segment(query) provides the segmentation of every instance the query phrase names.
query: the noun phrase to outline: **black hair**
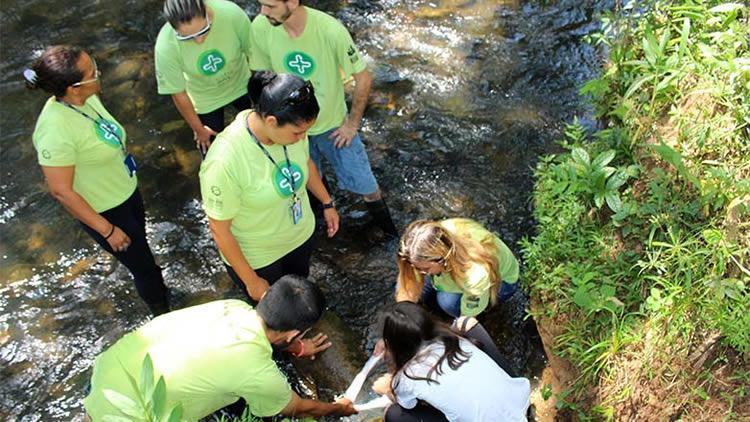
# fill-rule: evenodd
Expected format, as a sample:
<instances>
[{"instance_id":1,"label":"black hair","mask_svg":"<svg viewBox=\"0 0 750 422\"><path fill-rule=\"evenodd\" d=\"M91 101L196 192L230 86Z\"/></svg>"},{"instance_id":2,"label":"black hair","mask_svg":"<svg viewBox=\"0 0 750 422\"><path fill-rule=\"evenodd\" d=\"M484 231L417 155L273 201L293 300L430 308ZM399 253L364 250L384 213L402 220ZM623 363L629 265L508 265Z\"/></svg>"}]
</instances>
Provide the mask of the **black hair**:
<instances>
[{"instance_id":1,"label":"black hair","mask_svg":"<svg viewBox=\"0 0 750 422\"><path fill-rule=\"evenodd\" d=\"M197 17L206 17L206 8L204 0L166 0L163 7L163 15L175 30L181 24L187 23Z\"/></svg>"},{"instance_id":2,"label":"black hair","mask_svg":"<svg viewBox=\"0 0 750 422\"><path fill-rule=\"evenodd\" d=\"M30 68L25 70L23 74L26 82L26 87L30 89L35 89L39 88L57 97L64 97L68 87L82 80L84 75L78 68L77 65L83 50L77 47L62 45L49 46L31 65Z\"/></svg>"},{"instance_id":3,"label":"black hair","mask_svg":"<svg viewBox=\"0 0 750 422\"><path fill-rule=\"evenodd\" d=\"M451 370L456 370L469 359L471 353L461 350L459 342L461 337L451 330L449 326L437 320L419 305L406 301L395 303L382 316L382 336L386 349L389 353L391 370L396 375L409 361L416 357L426 343L434 341L441 341L444 347L444 352L429 371L426 377L419 377L411 375L404 371L403 375L415 380L425 380L429 382L439 382L429 376L434 373L438 376L443 373L442 364L446 361ZM393 376L392 387L394 391L398 381L398 376Z\"/></svg>"},{"instance_id":4,"label":"black hair","mask_svg":"<svg viewBox=\"0 0 750 422\"><path fill-rule=\"evenodd\" d=\"M268 328L279 332L294 330L304 331L316 323L320 318L325 309L325 299L323 293L317 285L305 278L297 275L285 275L277 281L268 289L256 308L258 313Z\"/></svg>"},{"instance_id":5,"label":"black hair","mask_svg":"<svg viewBox=\"0 0 750 422\"><path fill-rule=\"evenodd\" d=\"M274 116L280 126L290 123L296 124L309 122L317 118L320 109L314 94L314 89L311 83L291 74L279 74L269 71L258 71L253 73L248 83L248 96L253 105L254 110L262 117Z\"/></svg>"}]
</instances>

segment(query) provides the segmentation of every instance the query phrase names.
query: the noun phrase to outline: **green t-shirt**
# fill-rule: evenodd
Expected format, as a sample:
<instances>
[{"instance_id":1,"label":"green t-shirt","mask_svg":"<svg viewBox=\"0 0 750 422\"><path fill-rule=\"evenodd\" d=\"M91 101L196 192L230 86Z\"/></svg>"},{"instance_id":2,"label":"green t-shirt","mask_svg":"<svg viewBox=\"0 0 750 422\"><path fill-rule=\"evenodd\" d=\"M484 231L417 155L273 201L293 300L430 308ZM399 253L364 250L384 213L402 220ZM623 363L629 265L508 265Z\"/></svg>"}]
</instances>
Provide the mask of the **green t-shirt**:
<instances>
[{"instance_id":1,"label":"green t-shirt","mask_svg":"<svg viewBox=\"0 0 750 422\"><path fill-rule=\"evenodd\" d=\"M197 113L202 114L208 113L228 104L247 93L247 85L250 74L248 60L250 49L250 20L243 10L234 3L224 0L207 0L206 5L213 13L210 30L203 43L199 44L194 41L181 41L177 40L175 31L169 23L164 24L157 37L155 48L155 62L158 90L158 94L169 95L186 91L192 101Z\"/></svg>"},{"instance_id":2,"label":"green t-shirt","mask_svg":"<svg viewBox=\"0 0 750 422\"><path fill-rule=\"evenodd\" d=\"M95 422L102 421L105 415L125 416L106 399L103 393L105 389L113 390L135 400L137 396L127 377L126 371L138 381L145 354L149 354L153 362L155 380L163 375L166 386L166 409L170 409L177 403L183 403L183 420L196 421L241 398L245 399L254 415L262 417L278 414L291 400L291 389L285 377L279 370L272 359L272 349L256 311L247 303L237 300L220 300L171 312L158 317L123 337L96 358L91 381L91 391L84 401L85 409Z\"/></svg>"},{"instance_id":3,"label":"green t-shirt","mask_svg":"<svg viewBox=\"0 0 750 422\"><path fill-rule=\"evenodd\" d=\"M365 70L366 65L346 28L333 17L325 13L306 6L307 20L303 33L298 38L291 38L282 25L273 27L264 15L258 15L252 22L252 40L251 69L256 70L272 70L278 73L290 73L312 82L320 109L320 113L315 124L309 131L309 135L316 135L338 127L343 123L347 113L342 78Z\"/></svg>"},{"instance_id":4,"label":"green t-shirt","mask_svg":"<svg viewBox=\"0 0 750 422\"><path fill-rule=\"evenodd\" d=\"M91 95L82 106L74 108L96 120L96 122L69 108L52 97L46 102L39 117L32 137L40 165L51 167L63 167L74 166L73 190L83 197L96 212L102 212L122 204L133 194L137 185L137 176L131 176L124 162L125 156L123 149L126 143L126 133L124 127L111 116L96 95ZM118 135L122 142L123 148L118 141Z\"/></svg>"},{"instance_id":5,"label":"green t-shirt","mask_svg":"<svg viewBox=\"0 0 750 422\"><path fill-rule=\"evenodd\" d=\"M476 316L486 308L490 299L490 277L485 266L478 264L473 264L467 273L467 280L464 280L462 288L458 287L448 271L432 277L435 290L462 294L461 305L461 314L465 316ZM519 264L512 252L498 236L487 230L480 224L473 220L456 218L444 220L440 224L445 230L458 237L467 237L478 242L490 236L498 247L498 270L501 281L510 284L517 282L519 275Z\"/></svg>"},{"instance_id":6,"label":"green t-shirt","mask_svg":"<svg viewBox=\"0 0 750 422\"><path fill-rule=\"evenodd\" d=\"M291 165L295 191L302 204L302 218L297 224L293 223L291 211L292 191L283 147L279 145L263 145L278 166L269 160L246 129L246 119L251 111L247 110L238 114L237 118L222 132L217 136L201 166L199 175L204 209L208 216L216 220L232 220L231 231L251 267L257 269L271 264L304 243L313 233L315 224L306 189L306 184L309 177L309 154L307 138L286 147Z\"/></svg>"}]
</instances>

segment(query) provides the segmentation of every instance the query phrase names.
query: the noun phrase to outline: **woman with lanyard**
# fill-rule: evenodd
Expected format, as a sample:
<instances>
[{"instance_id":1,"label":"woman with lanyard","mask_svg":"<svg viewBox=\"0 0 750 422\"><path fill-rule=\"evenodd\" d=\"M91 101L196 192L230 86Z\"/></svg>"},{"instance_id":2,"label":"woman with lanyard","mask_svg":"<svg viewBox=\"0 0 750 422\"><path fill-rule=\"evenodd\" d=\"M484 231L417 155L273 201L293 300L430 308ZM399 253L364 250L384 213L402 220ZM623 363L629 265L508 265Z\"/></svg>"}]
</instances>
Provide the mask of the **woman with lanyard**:
<instances>
[{"instance_id":1,"label":"woman with lanyard","mask_svg":"<svg viewBox=\"0 0 750 422\"><path fill-rule=\"evenodd\" d=\"M97 95L100 90L99 71L92 57L79 48L67 46L51 46L23 74L29 89L40 88L52 95L45 104L39 116L33 135L34 146L51 195L61 203L91 237L129 269L133 276L138 293L155 316L168 311L167 294L160 268L156 263L146 239L144 206L137 187L136 162L126 149L126 134L123 126L116 121L104 107Z\"/></svg>"},{"instance_id":2,"label":"woman with lanyard","mask_svg":"<svg viewBox=\"0 0 750 422\"><path fill-rule=\"evenodd\" d=\"M437 306L450 316L475 316L487 309L489 305L509 299L516 292L519 273L518 261L510 250L500 238L475 221L463 218L453 218L440 221L418 220L411 223L406 229L401 239L398 260L399 270L396 297L397 301L419 301L431 308Z\"/></svg>"},{"instance_id":3,"label":"woman with lanyard","mask_svg":"<svg viewBox=\"0 0 750 422\"><path fill-rule=\"evenodd\" d=\"M329 194L323 185L318 171L310 158L306 132L315 123L319 110L312 85L293 75L261 71L253 75L248 84L248 95L255 109L240 112L235 120L216 138L201 167L200 182L204 209L208 217L210 229L232 280L247 293L252 302L257 302L272 283L288 273L308 277L315 220L309 204L308 189L323 205L328 237L332 237L338 230L339 218Z\"/></svg>"}]
</instances>

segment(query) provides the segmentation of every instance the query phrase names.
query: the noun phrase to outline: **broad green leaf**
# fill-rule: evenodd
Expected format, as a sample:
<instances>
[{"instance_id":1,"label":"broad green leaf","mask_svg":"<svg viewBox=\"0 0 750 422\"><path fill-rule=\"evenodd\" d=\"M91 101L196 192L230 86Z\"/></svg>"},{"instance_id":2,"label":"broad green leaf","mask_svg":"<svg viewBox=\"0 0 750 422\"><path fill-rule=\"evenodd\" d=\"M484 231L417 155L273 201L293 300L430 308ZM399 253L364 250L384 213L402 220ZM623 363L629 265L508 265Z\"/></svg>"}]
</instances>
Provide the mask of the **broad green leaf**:
<instances>
[{"instance_id":1,"label":"broad green leaf","mask_svg":"<svg viewBox=\"0 0 750 422\"><path fill-rule=\"evenodd\" d=\"M116 408L124 414L128 416L142 420L144 417L144 412L136 401L116 391L108 389L104 389L103 394L108 401Z\"/></svg>"},{"instance_id":2,"label":"broad green leaf","mask_svg":"<svg viewBox=\"0 0 750 422\"><path fill-rule=\"evenodd\" d=\"M721 231L714 229L709 229L702 232L702 236L708 244L713 245L720 243L723 239L723 235Z\"/></svg>"},{"instance_id":3,"label":"broad green leaf","mask_svg":"<svg viewBox=\"0 0 750 422\"><path fill-rule=\"evenodd\" d=\"M601 193L596 193L594 199L595 204L597 208L601 208L603 204L605 201L604 195Z\"/></svg>"},{"instance_id":4,"label":"broad green leaf","mask_svg":"<svg viewBox=\"0 0 750 422\"><path fill-rule=\"evenodd\" d=\"M671 32L669 26L665 26L661 37L659 41L658 50L658 56L660 57L664 55L667 44L671 37Z\"/></svg>"},{"instance_id":5,"label":"broad green leaf","mask_svg":"<svg viewBox=\"0 0 750 422\"><path fill-rule=\"evenodd\" d=\"M623 97L625 99L629 98L634 93L640 89L643 84L657 77L657 74L648 74L641 77L634 82L628 89Z\"/></svg>"},{"instance_id":6,"label":"broad green leaf","mask_svg":"<svg viewBox=\"0 0 750 422\"><path fill-rule=\"evenodd\" d=\"M622 202L617 191L606 191L605 197L607 204L612 211L616 213L620 212L622 209Z\"/></svg>"},{"instance_id":7,"label":"broad green leaf","mask_svg":"<svg viewBox=\"0 0 750 422\"><path fill-rule=\"evenodd\" d=\"M684 18L680 41L679 52L680 57L684 57L688 53L688 49L689 37L691 29L691 22L690 18Z\"/></svg>"},{"instance_id":8,"label":"broad green leaf","mask_svg":"<svg viewBox=\"0 0 750 422\"><path fill-rule=\"evenodd\" d=\"M587 289L583 287L579 287L574 293L573 300L575 304L582 308L587 309L592 305L592 299L590 294Z\"/></svg>"},{"instance_id":9,"label":"broad green leaf","mask_svg":"<svg viewBox=\"0 0 750 422\"><path fill-rule=\"evenodd\" d=\"M600 287L600 292L603 297L606 298L615 296L616 289L615 286L609 285L604 285Z\"/></svg>"},{"instance_id":10,"label":"broad green leaf","mask_svg":"<svg viewBox=\"0 0 750 422\"><path fill-rule=\"evenodd\" d=\"M626 170L620 169L606 181L606 191L615 191L625 184L629 178Z\"/></svg>"},{"instance_id":11,"label":"broad green leaf","mask_svg":"<svg viewBox=\"0 0 750 422\"><path fill-rule=\"evenodd\" d=\"M168 422L180 422L182 418L183 409L182 408L182 404L178 403L172 410L168 416L165 421Z\"/></svg>"},{"instance_id":12,"label":"broad green leaf","mask_svg":"<svg viewBox=\"0 0 750 422\"><path fill-rule=\"evenodd\" d=\"M616 152L613 150L608 150L599 154L592 162L592 167L597 168L605 166L611 162L614 158L616 156Z\"/></svg>"},{"instance_id":13,"label":"broad green leaf","mask_svg":"<svg viewBox=\"0 0 750 422\"><path fill-rule=\"evenodd\" d=\"M121 416L105 415L102 419L103 422L131 422L134 420L131 418Z\"/></svg>"},{"instance_id":14,"label":"broad green leaf","mask_svg":"<svg viewBox=\"0 0 750 422\"><path fill-rule=\"evenodd\" d=\"M658 155L673 166L674 166L680 175L692 183L696 188L700 189L700 181L691 173L688 170L683 163L681 154L676 151L669 146L661 142L662 144L653 146L653 148Z\"/></svg>"},{"instance_id":15,"label":"broad green leaf","mask_svg":"<svg viewBox=\"0 0 750 422\"><path fill-rule=\"evenodd\" d=\"M163 411L164 411L166 403L166 386L165 381L163 376L160 376L154 388L151 398L153 405L153 412L157 417L161 417Z\"/></svg>"},{"instance_id":16,"label":"broad green leaf","mask_svg":"<svg viewBox=\"0 0 750 422\"><path fill-rule=\"evenodd\" d=\"M576 147L572 149L571 155L575 161L588 167L590 166L590 157L587 151L580 147Z\"/></svg>"},{"instance_id":17,"label":"broad green leaf","mask_svg":"<svg viewBox=\"0 0 750 422\"><path fill-rule=\"evenodd\" d=\"M153 388L153 375L154 377L153 363L149 353L147 353L143 361L141 370L140 379L140 391L146 403L150 402L149 397Z\"/></svg>"},{"instance_id":18,"label":"broad green leaf","mask_svg":"<svg viewBox=\"0 0 750 422\"><path fill-rule=\"evenodd\" d=\"M737 3L724 3L709 9L709 13L726 13L731 12L742 9L745 7L743 4Z\"/></svg>"}]
</instances>

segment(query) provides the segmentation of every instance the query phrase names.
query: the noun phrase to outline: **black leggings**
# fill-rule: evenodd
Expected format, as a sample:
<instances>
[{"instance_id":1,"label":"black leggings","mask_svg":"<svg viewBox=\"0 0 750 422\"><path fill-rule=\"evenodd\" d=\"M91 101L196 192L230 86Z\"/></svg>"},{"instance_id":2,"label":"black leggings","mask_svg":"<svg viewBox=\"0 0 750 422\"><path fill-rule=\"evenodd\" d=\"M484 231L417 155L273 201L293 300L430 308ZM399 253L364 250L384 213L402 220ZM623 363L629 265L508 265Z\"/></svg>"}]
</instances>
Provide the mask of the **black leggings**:
<instances>
[{"instance_id":1,"label":"black leggings","mask_svg":"<svg viewBox=\"0 0 750 422\"><path fill-rule=\"evenodd\" d=\"M252 108L251 102L247 95L245 94L228 104L210 112L203 114L198 114L198 116L203 125L207 126L218 133L224 129L225 125L225 120L224 111L227 105L231 104L237 111L240 111Z\"/></svg>"},{"instance_id":2,"label":"black leggings","mask_svg":"<svg viewBox=\"0 0 750 422\"><path fill-rule=\"evenodd\" d=\"M271 285L286 274L293 274L308 278L310 259L314 244L312 235L308 240L276 261L266 266L254 270L258 276L265 279ZM249 295L245 285L231 266L225 264L226 269L232 280L244 293L251 304L258 305Z\"/></svg>"},{"instance_id":3,"label":"black leggings","mask_svg":"<svg viewBox=\"0 0 750 422\"><path fill-rule=\"evenodd\" d=\"M136 288L140 297L149 305L162 303L166 301L167 291L160 268L156 263L147 241L145 229L145 212L142 198L138 189L122 204L99 214L120 229L131 239L131 243L127 250L120 252L116 252L112 249L107 240L95 230L86 225L81 223L82 228L103 248L111 254L122 264L127 267L133 276Z\"/></svg>"},{"instance_id":4,"label":"black leggings","mask_svg":"<svg viewBox=\"0 0 750 422\"><path fill-rule=\"evenodd\" d=\"M438 422L447 421L446 417L440 411L423 401L419 401L417 405L411 409L404 408L397 403L395 403L388 408L384 416L384 422L430 422L434 421ZM491 358L506 372L512 377L515 377L515 373L507 360L503 357L487 332L481 324L477 323L473 328L463 333L464 337L472 341L481 350Z\"/></svg>"}]
</instances>

